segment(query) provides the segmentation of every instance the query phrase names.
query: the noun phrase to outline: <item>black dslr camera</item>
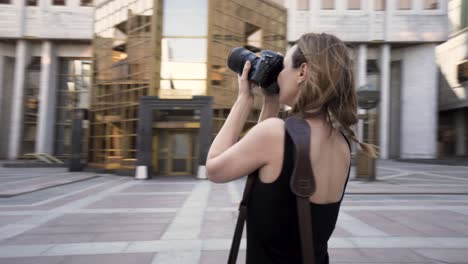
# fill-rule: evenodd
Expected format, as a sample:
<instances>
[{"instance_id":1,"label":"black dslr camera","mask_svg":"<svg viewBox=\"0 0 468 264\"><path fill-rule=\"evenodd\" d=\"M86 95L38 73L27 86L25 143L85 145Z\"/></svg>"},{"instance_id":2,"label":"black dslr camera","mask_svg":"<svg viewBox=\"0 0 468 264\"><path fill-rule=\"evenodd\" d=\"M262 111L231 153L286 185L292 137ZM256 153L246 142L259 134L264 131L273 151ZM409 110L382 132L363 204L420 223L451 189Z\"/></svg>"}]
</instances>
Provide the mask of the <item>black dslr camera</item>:
<instances>
[{"instance_id":1,"label":"black dslr camera","mask_svg":"<svg viewBox=\"0 0 468 264\"><path fill-rule=\"evenodd\" d=\"M251 66L248 77L248 80L261 87L269 94L275 94L279 93L279 87L277 83L277 78L283 67L283 57L280 53L268 50L262 50L259 57L254 53L242 47L237 47L232 50L228 58L228 67L233 71L239 74L242 74L243 68L247 60L251 61Z\"/></svg>"}]
</instances>

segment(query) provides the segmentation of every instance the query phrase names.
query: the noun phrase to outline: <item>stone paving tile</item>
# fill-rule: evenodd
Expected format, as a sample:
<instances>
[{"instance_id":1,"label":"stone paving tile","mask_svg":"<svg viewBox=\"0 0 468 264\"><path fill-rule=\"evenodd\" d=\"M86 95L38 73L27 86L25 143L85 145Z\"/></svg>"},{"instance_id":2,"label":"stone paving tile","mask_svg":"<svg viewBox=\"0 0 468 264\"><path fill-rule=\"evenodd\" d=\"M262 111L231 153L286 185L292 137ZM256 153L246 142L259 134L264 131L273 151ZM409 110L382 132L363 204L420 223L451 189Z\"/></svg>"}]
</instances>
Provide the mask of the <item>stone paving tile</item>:
<instances>
[{"instance_id":1,"label":"stone paving tile","mask_svg":"<svg viewBox=\"0 0 468 264\"><path fill-rule=\"evenodd\" d=\"M67 185L54 188L46 190L38 191L41 192L50 192L58 194L63 194L63 191L59 192L54 189L59 189L70 190L67 192L75 191L76 193L66 197L48 202L44 200L45 204L29 206L27 205L18 205L14 207L14 211L39 210L47 210L56 208L79 199L88 197L88 196L96 193L116 186L122 183L123 181L114 179L108 177L107 179L91 179L89 183L85 182L74 183L73 186L78 185L74 191L72 185ZM29 198L29 204L33 204L37 202L36 193L31 193L29 194L25 194L23 199L20 200L23 204L27 203ZM23 197L23 195L18 197L14 197L6 199L0 199L0 204L4 204L8 205L9 203L4 200L19 200L17 198ZM0 211L10 211L13 209L10 207L0 207ZM91 184L98 185L95 187L87 184ZM53 197L47 196L45 197L50 198L55 198Z\"/></svg>"},{"instance_id":2,"label":"stone paving tile","mask_svg":"<svg viewBox=\"0 0 468 264\"><path fill-rule=\"evenodd\" d=\"M336 226L332 234L332 237L347 237L351 236L351 233L345 230L341 227L340 226Z\"/></svg>"},{"instance_id":3,"label":"stone paving tile","mask_svg":"<svg viewBox=\"0 0 468 264\"><path fill-rule=\"evenodd\" d=\"M148 241L159 240L163 234L166 229L165 228L160 230L150 230L143 232L114 232L110 233L96 234L91 241L94 242L107 242L130 241Z\"/></svg>"},{"instance_id":4,"label":"stone paving tile","mask_svg":"<svg viewBox=\"0 0 468 264\"><path fill-rule=\"evenodd\" d=\"M0 215L0 227L10 224L12 224L22 220L28 217L29 216L16 216Z\"/></svg>"},{"instance_id":5,"label":"stone paving tile","mask_svg":"<svg viewBox=\"0 0 468 264\"><path fill-rule=\"evenodd\" d=\"M91 255L73 256L65 258L60 264L96 264L100 263L117 264L148 264L152 263L152 259L154 258L155 254L151 253L127 253L125 254L113 254Z\"/></svg>"},{"instance_id":6,"label":"stone paving tile","mask_svg":"<svg viewBox=\"0 0 468 264\"><path fill-rule=\"evenodd\" d=\"M84 243L93 241L95 234L86 233L64 234L31 234L25 233L27 234L21 234L17 236L10 238L0 242L0 245L18 245L39 244L47 244L70 243Z\"/></svg>"},{"instance_id":7,"label":"stone paving tile","mask_svg":"<svg viewBox=\"0 0 468 264\"><path fill-rule=\"evenodd\" d=\"M340 249L332 248L329 249L330 263L344 262L355 263L386 263L390 262L397 263L424 263L431 262L432 260L417 253L412 250L408 249L370 249L366 248L352 249Z\"/></svg>"},{"instance_id":8,"label":"stone paving tile","mask_svg":"<svg viewBox=\"0 0 468 264\"><path fill-rule=\"evenodd\" d=\"M40 189L48 188L60 185L73 183L73 182L86 180L88 179L97 177L96 175L86 174L70 174L68 175L53 175L35 178L22 181L12 182L8 184L2 185L0 188L0 197L5 197L18 195L24 193L36 191Z\"/></svg>"},{"instance_id":9,"label":"stone paving tile","mask_svg":"<svg viewBox=\"0 0 468 264\"><path fill-rule=\"evenodd\" d=\"M125 232L146 232L159 231L164 230L167 226L167 224L140 224L138 225L105 225L107 226L99 225L92 225L70 226L61 226L51 227L47 226L43 227L37 227L25 233L27 234L45 234L43 235L52 234L64 234L87 233L102 233Z\"/></svg>"},{"instance_id":10,"label":"stone paving tile","mask_svg":"<svg viewBox=\"0 0 468 264\"><path fill-rule=\"evenodd\" d=\"M389 235L394 236L418 236L425 234L418 231L394 221L386 217L379 215L377 212L369 210L361 210L359 211L350 211L346 213L350 215L368 223L378 229L381 230Z\"/></svg>"},{"instance_id":11,"label":"stone paving tile","mask_svg":"<svg viewBox=\"0 0 468 264\"><path fill-rule=\"evenodd\" d=\"M237 220L237 212L205 212L202 228L200 235L200 238L205 239L228 238L232 237L234 232L234 228Z\"/></svg>"},{"instance_id":12,"label":"stone paving tile","mask_svg":"<svg viewBox=\"0 0 468 264\"><path fill-rule=\"evenodd\" d=\"M128 253L124 254L112 254L92 255L70 256L56 256L34 257L8 258L0 258L0 263L5 264L96 264L100 263L119 264L150 264L155 254L151 253Z\"/></svg>"},{"instance_id":13,"label":"stone paving tile","mask_svg":"<svg viewBox=\"0 0 468 264\"><path fill-rule=\"evenodd\" d=\"M7 224L35 218L25 215L10 217L6 211L18 211L31 210L31 216L42 212L36 209L43 209L45 219L49 210L63 205L64 214L47 222L37 221L40 225L23 233L0 242L1 264L6 260L12 263L153 263L162 259L170 259L179 253L193 259L201 258L200 263L225 263L237 216L237 202L232 202L241 196L245 180L236 181L230 185L209 183L207 205L189 198L202 181L187 178L178 180L165 178L136 182L129 178L115 177L100 177L94 184L105 183L101 186L36 206L23 206L59 196L75 190L67 185L5 200L0 199L0 209L5 214L0 216L0 229ZM352 181L342 207L344 213L375 229L383 231L383 236L362 237L350 232L349 223L346 230L340 226L340 218L332 237L330 252L331 263L373 263L377 264L404 263L467 263L466 249L468 218L468 200L466 195L360 195L355 192L406 191L451 191L468 190L468 175L464 175L462 167L434 166L380 162L379 166L387 167L376 183ZM201 227L191 240L164 240L161 236L170 224L176 222L184 228L180 232L192 232L195 224ZM90 195L102 193L94 202L66 213L68 203L72 204ZM105 191L124 182L129 185L112 193ZM391 178L405 170L414 177ZM245 251L241 250L238 263L245 263ZM76 183L77 190L87 187L82 183ZM156 210L171 209L163 214ZM153 258L154 251L158 253L159 258ZM11 207L1 207L9 204L19 206ZM200 222L189 220L195 216ZM442 174L453 178L441 177L437 174ZM431 173L427 178L424 173ZM245 249L245 242L240 249ZM0 185L2 172L0 168ZM157 195L158 191L165 195ZM178 193L171 196L170 192Z\"/></svg>"},{"instance_id":14,"label":"stone paving tile","mask_svg":"<svg viewBox=\"0 0 468 264\"><path fill-rule=\"evenodd\" d=\"M168 208L181 207L183 203L186 198L185 196L178 196L174 197L168 196L149 196L131 195L126 196L117 196L107 197L88 206L86 208L92 209L95 208Z\"/></svg>"},{"instance_id":15,"label":"stone paving tile","mask_svg":"<svg viewBox=\"0 0 468 264\"><path fill-rule=\"evenodd\" d=\"M400 226L409 228L418 232L423 236L448 237L463 237L464 234L454 230L448 228L443 226L443 222L435 222L434 220L437 216L438 213L435 209L431 217L425 218L417 217L419 211L399 211L395 212L383 211L376 211L375 213L397 223Z\"/></svg>"},{"instance_id":16,"label":"stone paving tile","mask_svg":"<svg viewBox=\"0 0 468 264\"><path fill-rule=\"evenodd\" d=\"M51 199L55 199L74 193L79 192L84 189L103 182L107 181L109 180L101 178L96 178L68 185L63 185L55 188L51 188L25 194L17 196L6 198L0 198L0 206L31 206L37 204L43 203ZM0 176L0 183L2 183L1 178Z\"/></svg>"},{"instance_id":17,"label":"stone paving tile","mask_svg":"<svg viewBox=\"0 0 468 264\"><path fill-rule=\"evenodd\" d=\"M53 256L39 257L35 256L37 257L29 257L9 258L0 258L0 263L5 264L62 264L66 257L62 256ZM92 263L87 263L90 264Z\"/></svg>"},{"instance_id":18,"label":"stone paving tile","mask_svg":"<svg viewBox=\"0 0 468 264\"><path fill-rule=\"evenodd\" d=\"M459 202L455 203L452 201L442 201L438 202L424 201L410 201L403 203L400 201L389 201L384 204L381 205L384 206L403 206L401 205L408 206L429 206L427 207L434 206L451 206L455 205L460 206L468 206L468 202ZM377 202L373 201L356 201L344 200L341 205L352 206L375 206Z\"/></svg>"},{"instance_id":19,"label":"stone paving tile","mask_svg":"<svg viewBox=\"0 0 468 264\"><path fill-rule=\"evenodd\" d=\"M226 259L227 260L229 255L229 251L221 250L204 250L201 255L200 264L215 264L226 263ZM245 250L240 250L238 254L237 263L238 264L245 264L246 253Z\"/></svg>"},{"instance_id":20,"label":"stone paving tile","mask_svg":"<svg viewBox=\"0 0 468 264\"><path fill-rule=\"evenodd\" d=\"M130 192L138 192L142 193L149 192L187 192L192 191L195 185L193 184L168 184L162 183L160 184L141 185L133 186L129 187L120 191L121 193Z\"/></svg>"},{"instance_id":21,"label":"stone paving tile","mask_svg":"<svg viewBox=\"0 0 468 264\"><path fill-rule=\"evenodd\" d=\"M204 219L205 222L225 222L227 221L232 222L236 222L238 213L236 212L205 212Z\"/></svg>"},{"instance_id":22,"label":"stone paving tile","mask_svg":"<svg viewBox=\"0 0 468 264\"><path fill-rule=\"evenodd\" d=\"M392 194L407 193L419 193L423 194L432 193L436 194L457 193L468 194L466 185L455 184L448 186L440 186L440 188L435 189L417 185L412 186L408 185L402 185L408 183L404 183L395 181L394 183L386 183L379 186L378 183L372 183L372 188L362 186L353 184L349 184L346 191L347 194L352 193L367 193L371 194L376 193L388 193Z\"/></svg>"},{"instance_id":23,"label":"stone paving tile","mask_svg":"<svg viewBox=\"0 0 468 264\"><path fill-rule=\"evenodd\" d=\"M79 225L110 225L115 224L128 225L151 224L161 224L170 223L173 219L176 213L109 213L83 214L74 213L72 214L66 214L58 218L52 220L48 222L45 226L56 226Z\"/></svg>"},{"instance_id":24,"label":"stone paving tile","mask_svg":"<svg viewBox=\"0 0 468 264\"><path fill-rule=\"evenodd\" d=\"M167 240L147 241L136 241L132 242L125 248L124 252L169 252L184 251L188 251L201 250L203 244L201 240L181 240L175 239L171 240Z\"/></svg>"},{"instance_id":25,"label":"stone paving tile","mask_svg":"<svg viewBox=\"0 0 468 264\"><path fill-rule=\"evenodd\" d=\"M218 224L214 225L209 223L204 223L200 234L200 239L205 239L228 238L233 236L234 232L235 223L230 223Z\"/></svg>"},{"instance_id":26,"label":"stone paving tile","mask_svg":"<svg viewBox=\"0 0 468 264\"><path fill-rule=\"evenodd\" d=\"M41 255L46 256L53 256L76 255L93 255L112 254L116 254L121 253L129 246L129 242L111 242L105 243L93 242L91 243L80 243L58 244L54 245L43 252Z\"/></svg>"},{"instance_id":27,"label":"stone paving tile","mask_svg":"<svg viewBox=\"0 0 468 264\"><path fill-rule=\"evenodd\" d=\"M155 257L153 260L152 264L189 264L200 263L200 260L201 252L197 250L193 251L175 251L159 252Z\"/></svg>"},{"instance_id":28,"label":"stone paving tile","mask_svg":"<svg viewBox=\"0 0 468 264\"><path fill-rule=\"evenodd\" d=\"M94 189L84 191L75 195L68 197L42 205L38 206L35 206L34 209L45 210L49 210L57 208L80 199L85 198L89 196L99 192L102 190L114 187L122 183L122 182L118 181L120 182L110 182L105 184L104 186L100 186Z\"/></svg>"},{"instance_id":29,"label":"stone paving tile","mask_svg":"<svg viewBox=\"0 0 468 264\"><path fill-rule=\"evenodd\" d=\"M3 258L23 257L27 257L40 256L52 248L53 248L53 245L49 244L37 244L33 245L10 245L4 246L3 244L0 248L0 256L1 256L0 260Z\"/></svg>"},{"instance_id":30,"label":"stone paving tile","mask_svg":"<svg viewBox=\"0 0 468 264\"><path fill-rule=\"evenodd\" d=\"M465 250L467 249L415 249L414 251L421 255L426 257L432 259L446 263L468 263L468 251Z\"/></svg>"},{"instance_id":31,"label":"stone paving tile","mask_svg":"<svg viewBox=\"0 0 468 264\"><path fill-rule=\"evenodd\" d=\"M447 210L421 210L414 213L416 218L421 221L433 223L433 224L460 234L464 236L468 236L468 218L462 214L461 214Z\"/></svg>"},{"instance_id":32,"label":"stone paving tile","mask_svg":"<svg viewBox=\"0 0 468 264\"><path fill-rule=\"evenodd\" d=\"M212 188L208 199L208 207L215 207L230 206L238 203L232 203L230 195L228 191L228 186L227 184L223 185L219 184L211 184Z\"/></svg>"}]
</instances>

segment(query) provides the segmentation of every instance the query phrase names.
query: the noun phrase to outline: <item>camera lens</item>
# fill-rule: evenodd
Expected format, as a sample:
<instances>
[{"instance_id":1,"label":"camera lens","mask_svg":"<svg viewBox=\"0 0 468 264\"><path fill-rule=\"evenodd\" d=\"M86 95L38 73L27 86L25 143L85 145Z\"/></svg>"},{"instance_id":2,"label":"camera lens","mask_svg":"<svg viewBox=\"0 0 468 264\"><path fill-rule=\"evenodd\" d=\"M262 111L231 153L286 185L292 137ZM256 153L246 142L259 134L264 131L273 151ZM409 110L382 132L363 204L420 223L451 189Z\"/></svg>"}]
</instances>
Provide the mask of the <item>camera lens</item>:
<instances>
[{"instance_id":1,"label":"camera lens","mask_svg":"<svg viewBox=\"0 0 468 264\"><path fill-rule=\"evenodd\" d=\"M251 65L253 65L255 60L260 59L254 53L246 49L241 47L237 47L232 50L228 58L228 67L233 71L239 74L242 74L243 68L247 60L251 61Z\"/></svg>"}]
</instances>

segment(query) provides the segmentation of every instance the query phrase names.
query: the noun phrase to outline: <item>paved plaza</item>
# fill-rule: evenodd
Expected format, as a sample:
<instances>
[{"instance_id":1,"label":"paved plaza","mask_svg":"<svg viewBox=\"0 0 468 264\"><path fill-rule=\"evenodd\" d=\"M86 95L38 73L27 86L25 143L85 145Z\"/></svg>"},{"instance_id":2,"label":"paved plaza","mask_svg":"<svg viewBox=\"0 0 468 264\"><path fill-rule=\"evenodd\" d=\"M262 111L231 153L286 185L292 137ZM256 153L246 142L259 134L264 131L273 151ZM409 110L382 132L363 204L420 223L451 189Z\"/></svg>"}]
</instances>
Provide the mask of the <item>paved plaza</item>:
<instances>
[{"instance_id":1,"label":"paved plaza","mask_svg":"<svg viewBox=\"0 0 468 264\"><path fill-rule=\"evenodd\" d=\"M143 181L121 176L86 172L80 173L69 173L63 168L20 169L15 168L0 168L0 246L0 264L26 263L35 264L121 263L148 264L153 263L202 264L225 264L237 215L237 205L241 197L245 180L222 184L213 184L206 180L199 180L186 177L159 178ZM378 179L375 183L354 180L354 170L345 195L337 226L329 244L331 263L468 263L468 167L380 161L378 165ZM243 241L238 263L245 263L245 241Z\"/></svg>"}]
</instances>

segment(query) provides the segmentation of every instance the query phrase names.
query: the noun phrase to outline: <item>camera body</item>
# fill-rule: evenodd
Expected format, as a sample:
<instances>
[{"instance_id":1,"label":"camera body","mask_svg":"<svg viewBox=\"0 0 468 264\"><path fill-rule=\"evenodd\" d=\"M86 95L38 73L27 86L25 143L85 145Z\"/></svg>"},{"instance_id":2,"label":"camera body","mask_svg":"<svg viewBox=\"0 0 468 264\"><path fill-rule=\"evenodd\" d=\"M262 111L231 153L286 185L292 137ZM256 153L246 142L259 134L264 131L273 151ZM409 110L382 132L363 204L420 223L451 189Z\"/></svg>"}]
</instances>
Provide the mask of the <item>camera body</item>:
<instances>
[{"instance_id":1,"label":"camera body","mask_svg":"<svg viewBox=\"0 0 468 264\"><path fill-rule=\"evenodd\" d=\"M280 53L268 50L262 50L259 57L254 53L242 47L237 47L232 50L228 58L227 62L230 69L239 74L242 74L243 68L247 60L251 61L251 66L248 77L248 80L264 89L267 94L275 94L279 93L279 87L277 83L277 78L283 67L283 60L284 58Z\"/></svg>"}]
</instances>

